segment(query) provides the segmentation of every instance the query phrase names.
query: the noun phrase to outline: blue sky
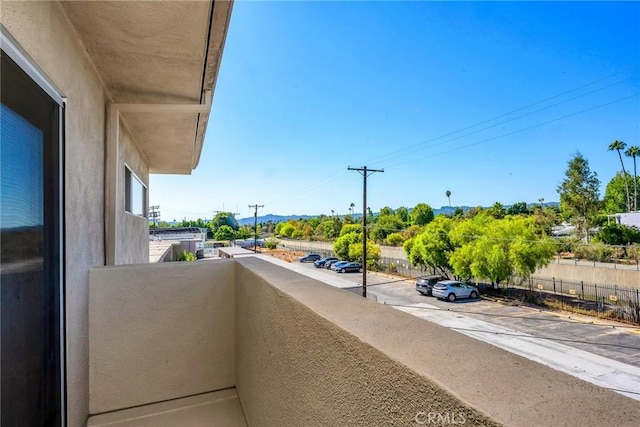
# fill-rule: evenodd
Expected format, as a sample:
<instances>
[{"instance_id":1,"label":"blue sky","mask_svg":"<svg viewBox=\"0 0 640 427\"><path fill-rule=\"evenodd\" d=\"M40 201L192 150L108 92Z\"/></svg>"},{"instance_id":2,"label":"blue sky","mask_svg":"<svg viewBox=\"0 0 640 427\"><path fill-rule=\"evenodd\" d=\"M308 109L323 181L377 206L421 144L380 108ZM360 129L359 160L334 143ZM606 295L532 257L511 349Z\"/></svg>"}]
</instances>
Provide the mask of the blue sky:
<instances>
[{"instance_id":1,"label":"blue sky","mask_svg":"<svg viewBox=\"0 0 640 427\"><path fill-rule=\"evenodd\" d=\"M617 155L606 150L609 143L616 139L640 146L640 2L257 2L235 1L200 164L191 176L151 175L150 204L161 206L162 220L210 218L214 210L238 211L242 218L253 214L248 204L266 205L259 213L294 214L346 213L352 201L362 211L362 177L347 166L385 169L368 178L368 204L375 212L385 205L394 208L425 202L437 208L448 204L444 191L451 190L451 205L490 205L495 203L558 201L557 186L562 181L568 160L579 149L605 186L620 167Z\"/></svg>"}]
</instances>

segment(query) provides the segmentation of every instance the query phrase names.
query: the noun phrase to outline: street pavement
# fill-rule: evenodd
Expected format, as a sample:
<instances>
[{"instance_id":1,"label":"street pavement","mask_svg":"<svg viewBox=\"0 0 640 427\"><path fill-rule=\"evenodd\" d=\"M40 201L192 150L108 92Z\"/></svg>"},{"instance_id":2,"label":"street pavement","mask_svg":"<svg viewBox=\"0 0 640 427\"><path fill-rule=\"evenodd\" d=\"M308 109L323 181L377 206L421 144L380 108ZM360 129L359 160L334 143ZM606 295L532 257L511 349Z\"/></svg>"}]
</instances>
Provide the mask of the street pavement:
<instances>
[{"instance_id":1,"label":"street pavement","mask_svg":"<svg viewBox=\"0 0 640 427\"><path fill-rule=\"evenodd\" d=\"M451 303L424 296L415 291L414 281L384 274L367 273L367 294L369 298L416 316L428 322L433 322L561 371L602 387L610 389L640 401L640 328L615 322L567 313L548 311L515 303L507 304L485 298L474 300L461 300ZM328 284L361 294L362 273L338 274L332 271L314 268L313 264L289 263L266 256L264 259Z\"/></svg>"}]
</instances>

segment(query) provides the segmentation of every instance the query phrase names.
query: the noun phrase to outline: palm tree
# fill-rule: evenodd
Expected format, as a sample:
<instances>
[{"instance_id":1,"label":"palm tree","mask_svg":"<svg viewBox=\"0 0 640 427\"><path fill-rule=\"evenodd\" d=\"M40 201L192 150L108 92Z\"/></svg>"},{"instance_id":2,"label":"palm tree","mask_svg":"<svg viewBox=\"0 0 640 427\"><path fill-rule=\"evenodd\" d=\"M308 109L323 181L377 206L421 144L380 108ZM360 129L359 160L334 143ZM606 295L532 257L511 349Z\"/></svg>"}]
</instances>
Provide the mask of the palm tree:
<instances>
[{"instance_id":1,"label":"palm tree","mask_svg":"<svg viewBox=\"0 0 640 427\"><path fill-rule=\"evenodd\" d=\"M350 204L350 210L352 216L354 213L354 209L355 205L352 201Z\"/></svg>"},{"instance_id":2,"label":"palm tree","mask_svg":"<svg viewBox=\"0 0 640 427\"><path fill-rule=\"evenodd\" d=\"M633 161L634 193L634 211L638 211L638 185L637 180L636 157L640 155L640 147L636 146L630 146L625 153L625 156L632 157Z\"/></svg>"},{"instance_id":3,"label":"palm tree","mask_svg":"<svg viewBox=\"0 0 640 427\"><path fill-rule=\"evenodd\" d=\"M626 148L626 144L623 141L615 140L608 146L608 151L616 151L619 155L623 173L625 185L626 199L626 203L627 211L631 210L629 189L628 185L627 174L624 165L622 157L621 150L624 150Z\"/></svg>"},{"instance_id":4,"label":"palm tree","mask_svg":"<svg viewBox=\"0 0 640 427\"><path fill-rule=\"evenodd\" d=\"M451 204L450 200L451 192L450 190L447 190L445 194L448 199L449 203L449 207L450 209L448 210L451 210Z\"/></svg>"}]
</instances>

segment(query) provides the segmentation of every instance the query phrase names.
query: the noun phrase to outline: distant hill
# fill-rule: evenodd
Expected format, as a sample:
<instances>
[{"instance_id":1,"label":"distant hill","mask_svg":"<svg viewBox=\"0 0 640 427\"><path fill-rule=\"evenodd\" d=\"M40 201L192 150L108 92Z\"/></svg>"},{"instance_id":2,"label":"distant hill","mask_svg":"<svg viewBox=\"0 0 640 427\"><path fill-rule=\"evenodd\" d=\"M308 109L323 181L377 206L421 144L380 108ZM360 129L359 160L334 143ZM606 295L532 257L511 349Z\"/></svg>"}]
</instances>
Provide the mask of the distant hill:
<instances>
[{"instance_id":1,"label":"distant hill","mask_svg":"<svg viewBox=\"0 0 640 427\"><path fill-rule=\"evenodd\" d=\"M319 216L321 215L283 215L267 214L257 218L258 223L262 223L271 222L275 223L298 219L307 219ZM450 206L442 206L439 208L434 208L434 214L437 215L445 214L453 212L456 208L456 206L448 207ZM253 225L255 220L253 216L245 218L238 219L239 225ZM545 202L542 206L549 207L555 207L559 206L559 202ZM465 213L472 208L472 206L460 206ZM528 203L528 206L538 205L540 203ZM353 218L360 218L361 214L355 214ZM504 205L505 209L507 209L512 205Z\"/></svg>"},{"instance_id":2,"label":"distant hill","mask_svg":"<svg viewBox=\"0 0 640 427\"><path fill-rule=\"evenodd\" d=\"M258 216L257 219L258 223L262 223L271 222L276 223L281 222L285 222L292 219L307 219L315 217L320 215L282 215L266 214L268 215ZM238 220L239 225L253 225L255 221L255 217L248 217L246 218L242 218Z\"/></svg>"}]
</instances>

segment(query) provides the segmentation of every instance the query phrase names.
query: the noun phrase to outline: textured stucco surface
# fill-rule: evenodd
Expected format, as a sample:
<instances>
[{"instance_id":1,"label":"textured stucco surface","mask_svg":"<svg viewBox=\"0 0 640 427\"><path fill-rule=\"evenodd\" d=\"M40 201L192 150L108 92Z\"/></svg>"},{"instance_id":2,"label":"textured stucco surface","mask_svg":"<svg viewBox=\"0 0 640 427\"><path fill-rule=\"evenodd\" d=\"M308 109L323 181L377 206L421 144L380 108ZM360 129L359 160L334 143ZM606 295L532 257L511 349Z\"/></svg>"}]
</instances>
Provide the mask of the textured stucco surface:
<instances>
[{"instance_id":1,"label":"textured stucco surface","mask_svg":"<svg viewBox=\"0 0 640 427\"><path fill-rule=\"evenodd\" d=\"M62 2L63 8L74 24L94 63L115 103L130 104L198 104L204 101L203 91L214 89L233 2L225 1L102 1ZM124 113L124 119L146 157L152 173L190 173L197 164L200 156L208 114L188 113ZM214 18L210 28L212 6Z\"/></svg>"},{"instance_id":2,"label":"textured stucco surface","mask_svg":"<svg viewBox=\"0 0 640 427\"><path fill-rule=\"evenodd\" d=\"M64 2L63 7L74 23L109 91L115 103L200 103L203 67L206 48L210 1L160 2L129 1L125 2L112 1L86 2ZM161 172L191 173L197 114L127 114L125 120L143 150L151 155L152 167Z\"/></svg>"},{"instance_id":3,"label":"textured stucco surface","mask_svg":"<svg viewBox=\"0 0 640 427\"><path fill-rule=\"evenodd\" d=\"M289 286L309 288L316 285L333 297L338 308L342 299L352 304L349 314L363 321L377 314L367 310L355 296L319 283L278 267L253 259L247 258L238 261L237 280L236 344L237 362L236 384L248 424L264 426L324 426L328 425L363 426L391 426L415 424L415 417L420 413L438 412L460 420L462 415L469 425L498 425L478 411L471 408L442 387L397 362L351 333L314 312L287 292ZM272 287L271 280L277 281L278 285Z\"/></svg>"},{"instance_id":4,"label":"textured stucco surface","mask_svg":"<svg viewBox=\"0 0 640 427\"><path fill-rule=\"evenodd\" d=\"M292 425L419 425L415 420L416 414L464 414L466 425L490 425L496 423L523 426L559 425L634 425L640 415L640 408L636 401L593 385L458 333L321 283L255 258L236 259L236 387L249 425L273 426Z\"/></svg>"},{"instance_id":5,"label":"textured stucco surface","mask_svg":"<svg viewBox=\"0 0 640 427\"><path fill-rule=\"evenodd\" d=\"M67 363L68 423L71 427L85 424L88 409L88 268L104 264L104 166L105 96L102 84L73 28L57 2L19 2L1 1L0 6L1 23L67 98L65 117L65 221L66 279Z\"/></svg>"},{"instance_id":6,"label":"textured stucco surface","mask_svg":"<svg viewBox=\"0 0 640 427\"><path fill-rule=\"evenodd\" d=\"M90 271L90 413L93 414L233 387L235 378L234 347L234 327L235 305L233 260L215 262L186 262L97 268Z\"/></svg>"},{"instance_id":7,"label":"textured stucco surface","mask_svg":"<svg viewBox=\"0 0 640 427\"><path fill-rule=\"evenodd\" d=\"M119 155L118 163L117 196L119 200L117 204L118 208L116 215L115 265L148 263L149 257L149 224L146 218L125 212L125 164L136 174L143 184L149 188L149 173L147 163L125 126L120 126Z\"/></svg>"}]
</instances>

